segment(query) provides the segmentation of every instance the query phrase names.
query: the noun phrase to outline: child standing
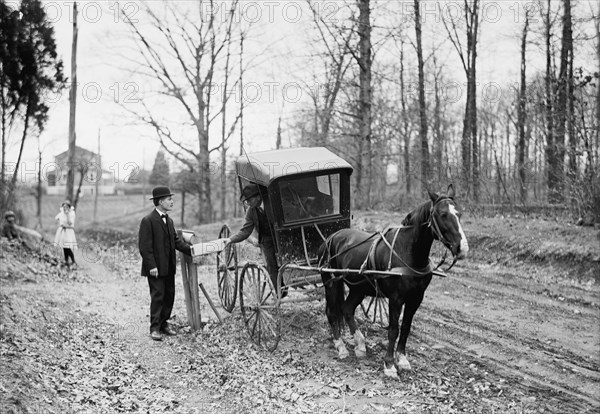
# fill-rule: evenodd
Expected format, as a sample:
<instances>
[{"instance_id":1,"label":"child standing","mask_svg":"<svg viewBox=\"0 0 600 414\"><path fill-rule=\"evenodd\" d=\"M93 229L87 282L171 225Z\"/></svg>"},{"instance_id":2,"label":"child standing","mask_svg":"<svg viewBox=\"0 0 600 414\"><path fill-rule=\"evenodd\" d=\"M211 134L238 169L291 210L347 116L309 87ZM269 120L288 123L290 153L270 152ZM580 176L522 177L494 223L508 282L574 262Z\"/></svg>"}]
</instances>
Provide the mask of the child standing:
<instances>
[{"instance_id":1,"label":"child standing","mask_svg":"<svg viewBox=\"0 0 600 414\"><path fill-rule=\"evenodd\" d=\"M55 243L63 249L65 261L65 266L77 265L76 264L73 250L77 248L76 236L74 231L75 219L75 211L72 207L70 201L66 200L61 204L61 209L55 218L59 225L56 232L55 239ZM71 259L71 263L69 263L69 259Z\"/></svg>"}]
</instances>

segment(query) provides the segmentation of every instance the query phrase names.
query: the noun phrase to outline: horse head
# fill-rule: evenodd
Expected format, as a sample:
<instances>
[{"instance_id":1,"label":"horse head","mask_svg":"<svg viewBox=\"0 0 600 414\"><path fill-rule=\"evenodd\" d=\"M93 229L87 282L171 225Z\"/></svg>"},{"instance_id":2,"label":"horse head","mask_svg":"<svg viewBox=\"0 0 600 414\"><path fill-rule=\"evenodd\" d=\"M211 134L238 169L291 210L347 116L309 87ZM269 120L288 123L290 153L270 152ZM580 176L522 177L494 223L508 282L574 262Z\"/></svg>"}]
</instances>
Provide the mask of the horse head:
<instances>
[{"instance_id":1,"label":"horse head","mask_svg":"<svg viewBox=\"0 0 600 414\"><path fill-rule=\"evenodd\" d=\"M429 196L432 202L430 214L430 226L435 238L442 242L451 252L456 259L462 259L466 257L469 249L469 245L460 221L461 214L454 199L455 193L452 183L450 184L445 195L439 195L428 190Z\"/></svg>"}]
</instances>

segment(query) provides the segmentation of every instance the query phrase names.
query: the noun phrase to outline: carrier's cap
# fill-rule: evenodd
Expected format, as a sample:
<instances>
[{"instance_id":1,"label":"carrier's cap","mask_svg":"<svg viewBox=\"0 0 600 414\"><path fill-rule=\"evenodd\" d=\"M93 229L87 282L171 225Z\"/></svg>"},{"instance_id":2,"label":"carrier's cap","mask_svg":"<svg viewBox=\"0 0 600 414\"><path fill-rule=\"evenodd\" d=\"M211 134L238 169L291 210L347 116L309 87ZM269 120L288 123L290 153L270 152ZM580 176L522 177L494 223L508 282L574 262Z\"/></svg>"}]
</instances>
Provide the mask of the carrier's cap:
<instances>
[{"instance_id":1,"label":"carrier's cap","mask_svg":"<svg viewBox=\"0 0 600 414\"><path fill-rule=\"evenodd\" d=\"M254 184L250 184L248 185L242 189L242 193L239 199L243 202L255 196L260 194L259 191L258 185Z\"/></svg>"}]
</instances>

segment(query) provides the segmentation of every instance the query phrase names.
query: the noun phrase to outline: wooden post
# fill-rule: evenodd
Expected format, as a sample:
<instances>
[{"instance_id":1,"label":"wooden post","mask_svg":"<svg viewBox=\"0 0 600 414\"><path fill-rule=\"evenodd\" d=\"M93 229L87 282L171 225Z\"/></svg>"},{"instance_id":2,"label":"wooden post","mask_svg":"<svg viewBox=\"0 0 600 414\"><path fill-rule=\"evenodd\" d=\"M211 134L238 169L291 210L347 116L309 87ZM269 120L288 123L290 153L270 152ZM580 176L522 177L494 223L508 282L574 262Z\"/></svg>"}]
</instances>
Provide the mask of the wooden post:
<instances>
[{"instance_id":1,"label":"wooden post","mask_svg":"<svg viewBox=\"0 0 600 414\"><path fill-rule=\"evenodd\" d=\"M196 266L193 262L192 257L189 256L179 252L180 259L184 292L188 322L193 332L201 329L201 317L199 301L199 294L197 286L197 273Z\"/></svg>"},{"instance_id":2,"label":"wooden post","mask_svg":"<svg viewBox=\"0 0 600 414\"><path fill-rule=\"evenodd\" d=\"M191 323L195 330L201 329L201 317L199 297L198 282L197 266L193 261L192 257L186 255L186 261L188 265L188 278L190 289L191 295L193 324Z\"/></svg>"},{"instance_id":3,"label":"wooden post","mask_svg":"<svg viewBox=\"0 0 600 414\"><path fill-rule=\"evenodd\" d=\"M193 314L191 306L190 294L188 276L186 261L184 254L180 252L179 254L181 266L182 280L186 307L187 315L188 322L192 325L191 321L193 320L192 316Z\"/></svg>"}]
</instances>

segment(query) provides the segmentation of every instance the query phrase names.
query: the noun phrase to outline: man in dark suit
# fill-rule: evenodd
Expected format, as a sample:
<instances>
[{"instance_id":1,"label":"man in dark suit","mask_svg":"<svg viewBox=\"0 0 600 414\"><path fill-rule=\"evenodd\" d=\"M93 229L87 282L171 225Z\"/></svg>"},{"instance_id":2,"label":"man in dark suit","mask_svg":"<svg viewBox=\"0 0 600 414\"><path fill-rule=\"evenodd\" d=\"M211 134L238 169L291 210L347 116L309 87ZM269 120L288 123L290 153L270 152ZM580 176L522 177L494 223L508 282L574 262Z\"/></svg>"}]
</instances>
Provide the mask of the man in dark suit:
<instances>
[{"instance_id":1,"label":"man in dark suit","mask_svg":"<svg viewBox=\"0 0 600 414\"><path fill-rule=\"evenodd\" d=\"M150 335L152 339L158 341L163 339L163 335L176 335L175 331L168 325L167 321L171 315L175 297L176 249L188 255L192 254L190 246L177 236L174 228L173 221L166 213L174 208L173 196L168 187L160 186L153 189L152 198L155 209L141 220L139 231L139 250L142 257L142 266L141 275L147 277L151 296L150 315Z\"/></svg>"}]
</instances>

